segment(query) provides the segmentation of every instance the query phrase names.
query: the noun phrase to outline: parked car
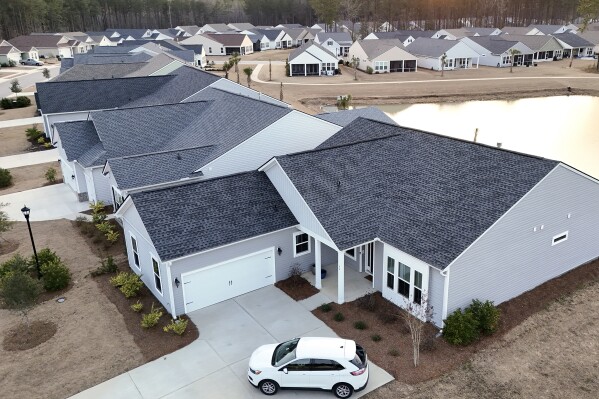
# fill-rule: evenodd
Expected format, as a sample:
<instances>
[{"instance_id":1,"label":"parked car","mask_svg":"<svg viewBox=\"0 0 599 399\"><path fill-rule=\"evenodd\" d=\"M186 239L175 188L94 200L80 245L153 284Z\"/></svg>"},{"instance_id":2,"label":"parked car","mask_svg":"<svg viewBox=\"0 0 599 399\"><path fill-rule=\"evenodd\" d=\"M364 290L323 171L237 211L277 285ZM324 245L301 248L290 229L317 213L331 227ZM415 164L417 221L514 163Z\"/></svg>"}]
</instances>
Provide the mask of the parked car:
<instances>
[{"instance_id":1,"label":"parked car","mask_svg":"<svg viewBox=\"0 0 599 399\"><path fill-rule=\"evenodd\" d=\"M21 65L22 65L41 66L45 64L41 61L30 58L26 59L28 60L24 60L20 61Z\"/></svg>"},{"instance_id":2,"label":"parked car","mask_svg":"<svg viewBox=\"0 0 599 399\"><path fill-rule=\"evenodd\" d=\"M353 392L363 390L368 382L369 374L367 363L367 356L363 348L351 340L339 338L305 337L293 339L282 343L261 346L254 351L249 362L248 381L266 395L274 395L281 388L293 388L331 390L339 398L349 398Z\"/></svg>"}]
</instances>

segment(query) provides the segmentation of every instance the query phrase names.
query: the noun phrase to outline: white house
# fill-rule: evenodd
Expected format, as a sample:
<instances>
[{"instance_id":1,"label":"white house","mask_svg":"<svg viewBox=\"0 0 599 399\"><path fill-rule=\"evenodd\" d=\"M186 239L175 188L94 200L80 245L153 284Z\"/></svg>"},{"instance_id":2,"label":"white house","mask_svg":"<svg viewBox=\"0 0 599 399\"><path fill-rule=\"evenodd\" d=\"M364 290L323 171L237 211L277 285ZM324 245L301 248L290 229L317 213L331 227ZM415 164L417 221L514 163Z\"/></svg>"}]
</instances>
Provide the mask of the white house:
<instances>
[{"instance_id":1,"label":"white house","mask_svg":"<svg viewBox=\"0 0 599 399\"><path fill-rule=\"evenodd\" d=\"M594 53L593 49L595 45L591 42L587 40L583 37L577 34L573 33L561 33L559 34L554 34L552 35L558 42L563 48L563 58L569 58L571 55L578 58L585 57L592 57Z\"/></svg>"},{"instance_id":2,"label":"white house","mask_svg":"<svg viewBox=\"0 0 599 399\"><path fill-rule=\"evenodd\" d=\"M478 68L480 55L465 44L459 41L444 40L423 38L422 37L417 39L405 49L418 58L418 67L436 70L442 70L442 58L445 57L445 70L464 69Z\"/></svg>"},{"instance_id":3,"label":"white house","mask_svg":"<svg viewBox=\"0 0 599 399\"><path fill-rule=\"evenodd\" d=\"M16 37L9 40L9 43L18 49L23 53L24 52L31 53L33 48L37 51L38 55L50 58L58 56L63 57L72 57L74 53L72 46L73 43L69 43L70 39L64 36L45 34L39 35L29 35ZM27 57L31 59L36 57Z\"/></svg>"},{"instance_id":4,"label":"white house","mask_svg":"<svg viewBox=\"0 0 599 399\"><path fill-rule=\"evenodd\" d=\"M516 35L513 34L509 35L500 35L496 37L499 40L519 41L532 50L533 50L534 54L533 60L537 62L549 61L562 59L564 48L555 37L548 35Z\"/></svg>"},{"instance_id":5,"label":"white house","mask_svg":"<svg viewBox=\"0 0 599 399\"><path fill-rule=\"evenodd\" d=\"M406 33L403 31L394 31L390 32L373 32L367 35L363 40L391 39L397 39L401 41L404 46L407 46L413 42L415 38L412 34Z\"/></svg>"},{"instance_id":6,"label":"white house","mask_svg":"<svg viewBox=\"0 0 599 399\"><path fill-rule=\"evenodd\" d=\"M350 60L359 59L358 69L365 71L371 68L374 73L403 72L416 72L418 63L417 57L407 51L399 39L372 39L370 40L361 40L357 41L350 47L347 59Z\"/></svg>"},{"instance_id":7,"label":"white house","mask_svg":"<svg viewBox=\"0 0 599 399\"><path fill-rule=\"evenodd\" d=\"M518 27L506 26L501 29L501 35L543 35L545 34L538 29L532 26L526 27Z\"/></svg>"},{"instance_id":8,"label":"white house","mask_svg":"<svg viewBox=\"0 0 599 399\"><path fill-rule=\"evenodd\" d=\"M284 49L293 47L293 42L291 36L282 29L257 29L252 31L268 40L261 40L261 51L279 49Z\"/></svg>"},{"instance_id":9,"label":"white house","mask_svg":"<svg viewBox=\"0 0 599 399\"><path fill-rule=\"evenodd\" d=\"M337 56L317 43L306 43L291 52L288 58L290 76L317 76L326 75L331 76L335 74L335 71L338 67L338 60Z\"/></svg>"},{"instance_id":10,"label":"white house","mask_svg":"<svg viewBox=\"0 0 599 399\"><path fill-rule=\"evenodd\" d=\"M320 44L320 45L339 57L339 58L346 57L353 42L350 33L346 32L319 32L314 39L314 42Z\"/></svg>"},{"instance_id":11,"label":"white house","mask_svg":"<svg viewBox=\"0 0 599 399\"><path fill-rule=\"evenodd\" d=\"M466 37L459 40L471 48L479 54L479 64L487 66L497 67L522 66L532 62L534 51L522 43L517 41L499 40L494 40L486 35L482 37ZM512 50L519 52L513 56L513 61L511 54Z\"/></svg>"},{"instance_id":12,"label":"white house","mask_svg":"<svg viewBox=\"0 0 599 399\"><path fill-rule=\"evenodd\" d=\"M212 23L210 24L206 24L199 29L198 34L205 33L221 33L233 31L228 25L220 23Z\"/></svg>"},{"instance_id":13,"label":"white house","mask_svg":"<svg viewBox=\"0 0 599 399\"><path fill-rule=\"evenodd\" d=\"M202 45L207 56L214 55L229 55L235 52L239 53L241 55L253 53L254 49L252 40L246 34L232 33L223 34L219 33L217 34L199 34L185 39L179 42L182 45Z\"/></svg>"},{"instance_id":14,"label":"white house","mask_svg":"<svg viewBox=\"0 0 599 399\"><path fill-rule=\"evenodd\" d=\"M12 63L18 65L21 60L21 51L16 48L5 41L0 42L0 64L4 64L8 65Z\"/></svg>"}]
</instances>

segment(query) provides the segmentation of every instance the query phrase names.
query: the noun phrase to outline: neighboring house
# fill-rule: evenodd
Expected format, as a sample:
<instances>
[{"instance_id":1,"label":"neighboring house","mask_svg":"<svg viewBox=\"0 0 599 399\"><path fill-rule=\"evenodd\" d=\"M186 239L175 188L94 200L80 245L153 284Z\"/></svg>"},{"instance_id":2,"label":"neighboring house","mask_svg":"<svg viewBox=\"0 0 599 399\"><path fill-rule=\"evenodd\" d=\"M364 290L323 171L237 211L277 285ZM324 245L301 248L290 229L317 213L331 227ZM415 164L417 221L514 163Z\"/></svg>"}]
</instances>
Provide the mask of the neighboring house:
<instances>
[{"instance_id":1,"label":"neighboring house","mask_svg":"<svg viewBox=\"0 0 599 399\"><path fill-rule=\"evenodd\" d=\"M351 36L348 32L320 32L315 36L314 42L319 44L323 47L327 49L332 53L336 55L340 58L347 57L349 50L353 42Z\"/></svg>"},{"instance_id":2,"label":"neighboring house","mask_svg":"<svg viewBox=\"0 0 599 399\"><path fill-rule=\"evenodd\" d=\"M540 32L545 35L549 35L565 33L569 31L570 29L565 25L538 25L532 24L527 28L532 29L536 29Z\"/></svg>"},{"instance_id":3,"label":"neighboring house","mask_svg":"<svg viewBox=\"0 0 599 399\"><path fill-rule=\"evenodd\" d=\"M316 36L322 30L310 28L307 28L305 33L303 37L303 43L309 43L313 42Z\"/></svg>"},{"instance_id":4,"label":"neighboring house","mask_svg":"<svg viewBox=\"0 0 599 399\"><path fill-rule=\"evenodd\" d=\"M422 37L417 39L405 49L418 58L418 67L436 70L442 70L442 60L445 54L445 70L464 69L478 68L479 58L479 54L465 44L459 41L444 40L423 38Z\"/></svg>"},{"instance_id":5,"label":"neighboring house","mask_svg":"<svg viewBox=\"0 0 599 399\"><path fill-rule=\"evenodd\" d=\"M517 41L501 40L494 40L489 36L483 36L481 37L466 37L460 40L479 54L479 64L494 67L503 67L529 65L533 62L534 51L522 43ZM517 50L518 54L515 55L513 61L510 52L511 50Z\"/></svg>"},{"instance_id":6,"label":"neighboring house","mask_svg":"<svg viewBox=\"0 0 599 399\"><path fill-rule=\"evenodd\" d=\"M471 32L476 34L476 36L494 36L499 35L503 32L500 29L491 27L492 28L467 27L469 28L466 29Z\"/></svg>"},{"instance_id":7,"label":"neighboring house","mask_svg":"<svg viewBox=\"0 0 599 399\"><path fill-rule=\"evenodd\" d=\"M339 126L344 127L348 125L359 118L363 118L386 123L391 124L397 124L388 115L379 109L374 107L367 107L365 108L355 108L351 110L344 110L340 111L317 114L316 117L335 124Z\"/></svg>"},{"instance_id":8,"label":"neighboring house","mask_svg":"<svg viewBox=\"0 0 599 399\"><path fill-rule=\"evenodd\" d=\"M316 23L309 28L311 29L317 30L319 31L323 31L327 30L327 25L324 23Z\"/></svg>"},{"instance_id":9,"label":"neighboring house","mask_svg":"<svg viewBox=\"0 0 599 399\"><path fill-rule=\"evenodd\" d=\"M479 33L473 32L466 28L460 28L458 29L442 29L437 32L438 39L454 40L458 40L464 37L479 36Z\"/></svg>"},{"instance_id":10,"label":"neighboring house","mask_svg":"<svg viewBox=\"0 0 599 399\"><path fill-rule=\"evenodd\" d=\"M342 20L337 23L337 31L350 33L352 40L356 40L361 39L360 37L361 23L359 22L354 22L347 20Z\"/></svg>"},{"instance_id":11,"label":"neighboring house","mask_svg":"<svg viewBox=\"0 0 599 399\"><path fill-rule=\"evenodd\" d=\"M231 32L232 30L228 25L220 23L216 23L218 24L206 24L199 29L199 33L196 34L211 33L216 33Z\"/></svg>"},{"instance_id":12,"label":"neighboring house","mask_svg":"<svg viewBox=\"0 0 599 399\"><path fill-rule=\"evenodd\" d=\"M290 76L317 76L326 75L333 76L338 66L338 60L337 56L317 43L306 43L301 46L290 53L288 59Z\"/></svg>"},{"instance_id":13,"label":"neighboring house","mask_svg":"<svg viewBox=\"0 0 599 399\"><path fill-rule=\"evenodd\" d=\"M579 33L579 36L583 38L588 41L594 45L594 49L593 50L594 54L598 54L599 52L599 30L587 30L582 33Z\"/></svg>"},{"instance_id":14,"label":"neighboring house","mask_svg":"<svg viewBox=\"0 0 599 399\"><path fill-rule=\"evenodd\" d=\"M559 43L563 48L563 58L570 58L571 54L575 57L581 58L582 57L592 57L594 53L593 49L595 45L591 42L587 40L583 37L577 34L571 33L562 33L560 34L553 34L552 36L557 39Z\"/></svg>"},{"instance_id":15,"label":"neighboring house","mask_svg":"<svg viewBox=\"0 0 599 399\"><path fill-rule=\"evenodd\" d=\"M238 31L239 32L243 31L256 29L256 28L253 24L249 23L244 23L238 22L240 23L229 23L227 26L232 30Z\"/></svg>"},{"instance_id":16,"label":"neighboring house","mask_svg":"<svg viewBox=\"0 0 599 399\"><path fill-rule=\"evenodd\" d=\"M194 61L195 61L194 65L203 68L207 65L206 53L205 52L203 45L199 44L197 45L180 45L184 48L188 50L192 50L194 53Z\"/></svg>"},{"instance_id":17,"label":"neighboring house","mask_svg":"<svg viewBox=\"0 0 599 399\"><path fill-rule=\"evenodd\" d=\"M253 41L245 34L232 33L228 34L217 34L199 34L185 39L180 42L181 45L195 45L202 44L206 55L230 55L236 52L242 55L253 53Z\"/></svg>"},{"instance_id":18,"label":"neighboring house","mask_svg":"<svg viewBox=\"0 0 599 399\"><path fill-rule=\"evenodd\" d=\"M58 56L63 57L73 57L73 50L67 37L50 34L43 34L41 35L35 35L19 36L9 40L9 43L21 51L22 53L22 59L26 59L23 55L33 52L34 48L37 52L38 56L48 57L54 57ZM26 57L37 59L36 57Z\"/></svg>"},{"instance_id":19,"label":"neighboring house","mask_svg":"<svg viewBox=\"0 0 599 399\"><path fill-rule=\"evenodd\" d=\"M13 62L17 66L21 60L21 51L16 48L5 41L0 42L0 65L9 65Z\"/></svg>"},{"instance_id":20,"label":"neighboring house","mask_svg":"<svg viewBox=\"0 0 599 399\"><path fill-rule=\"evenodd\" d=\"M256 30L250 31L252 30L246 30L246 31L239 32L247 35L252 42L253 46L253 51L256 52L262 51L262 47L269 48L269 41L267 37Z\"/></svg>"},{"instance_id":21,"label":"neighboring house","mask_svg":"<svg viewBox=\"0 0 599 399\"><path fill-rule=\"evenodd\" d=\"M156 29L152 30L149 39L154 41L171 40L181 40L187 37L191 37L192 35L184 31L174 28L168 29Z\"/></svg>"},{"instance_id":22,"label":"neighboring house","mask_svg":"<svg viewBox=\"0 0 599 399\"><path fill-rule=\"evenodd\" d=\"M363 40L354 42L349 51L347 59L352 60L356 57L359 61L358 69L365 71L372 67L373 73L404 72L413 72L417 71L418 61L417 57L409 52L403 45L399 39L374 39L370 40Z\"/></svg>"},{"instance_id":23,"label":"neighboring house","mask_svg":"<svg viewBox=\"0 0 599 399\"><path fill-rule=\"evenodd\" d=\"M291 46L293 47L297 47L301 46L304 42L304 38L308 32L307 28L283 28L284 32L290 37L291 41Z\"/></svg>"},{"instance_id":24,"label":"neighboring house","mask_svg":"<svg viewBox=\"0 0 599 399\"><path fill-rule=\"evenodd\" d=\"M139 40L144 39L148 40L151 39L152 31L149 29L106 29L105 34L114 37L115 33L117 37L122 38L125 40Z\"/></svg>"},{"instance_id":25,"label":"neighboring house","mask_svg":"<svg viewBox=\"0 0 599 399\"><path fill-rule=\"evenodd\" d=\"M253 31L267 39L267 40L261 42L261 51L267 50L282 49L289 48L293 47L292 38L282 29L257 29Z\"/></svg>"},{"instance_id":26,"label":"neighboring house","mask_svg":"<svg viewBox=\"0 0 599 399\"><path fill-rule=\"evenodd\" d=\"M404 33L404 31L395 31L391 32L373 32L366 36L363 40L389 39L397 39L401 41L404 46L407 46L412 43L415 39L412 35Z\"/></svg>"},{"instance_id":27,"label":"neighboring house","mask_svg":"<svg viewBox=\"0 0 599 399\"><path fill-rule=\"evenodd\" d=\"M501 29L501 35L543 35L543 33L538 29L534 27L510 27L506 26Z\"/></svg>"},{"instance_id":28,"label":"neighboring house","mask_svg":"<svg viewBox=\"0 0 599 399\"><path fill-rule=\"evenodd\" d=\"M336 268L337 303L345 303L345 274L347 269L371 278L373 288L400 308L409 303L422 304L426 298L435 311L432 322L440 328L449 313L469 305L473 299L490 300L500 304L599 256L599 250L588 237L599 237L599 203L585 200L599 195L599 182L563 163L366 119L358 118L313 150L273 158L255 171L203 180L185 181L131 192L115 216L122 223L130 268L140 276L168 312L179 316L288 278L292 264L305 271L315 264L316 286L320 288L320 269Z\"/></svg>"},{"instance_id":29,"label":"neighboring house","mask_svg":"<svg viewBox=\"0 0 599 399\"><path fill-rule=\"evenodd\" d=\"M193 36L199 33L200 29L201 28L196 25L192 25L188 26L178 26L174 28L176 29L185 32L189 34L189 36Z\"/></svg>"},{"instance_id":30,"label":"neighboring house","mask_svg":"<svg viewBox=\"0 0 599 399\"><path fill-rule=\"evenodd\" d=\"M519 41L534 51L534 61L549 61L562 59L563 55L563 46L559 43L557 39L551 36L540 34L542 35L500 35L492 38L495 40L502 40Z\"/></svg>"},{"instance_id":31,"label":"neighboring house","mask_svg":"<svg viewBox=\"0 0 599 399\"><path fill-rule=\"evenodd\" d=\"M305 28L303 25L295 23L290 23L292 24L280 24L275 27L275 28L282 29L301 29Z\"/></svg>"},{"instance_id":32,"label":"neighboring house","mask_svg":"<svg viewBox=\"0 0 599 399\"><path fill-rule=\"evenodd\" d=\"M125 41L125 38L120 36L116 31L109 32L103 31L99 31L101 32L86 32L86 35L93 38L96 37L105 37L108 41L109 42L104 41L105 45L108 46L115 46Z\"/></svg>"}]
</instances>

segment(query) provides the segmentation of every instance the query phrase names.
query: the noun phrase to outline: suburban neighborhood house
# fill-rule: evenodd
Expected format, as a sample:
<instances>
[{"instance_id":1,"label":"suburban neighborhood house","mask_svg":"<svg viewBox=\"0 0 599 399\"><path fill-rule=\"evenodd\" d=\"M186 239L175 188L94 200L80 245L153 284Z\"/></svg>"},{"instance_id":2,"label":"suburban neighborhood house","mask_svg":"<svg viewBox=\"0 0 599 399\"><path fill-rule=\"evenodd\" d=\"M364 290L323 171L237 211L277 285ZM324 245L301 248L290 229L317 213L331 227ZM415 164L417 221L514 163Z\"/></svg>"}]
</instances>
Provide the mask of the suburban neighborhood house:
<instances>
[{"instance_id":1,"label":"suburban neighborhood house","mask_svg":"<svg viewBox=\"0 0 599 399\"><path fill-rule=\"evenodd\" d=\"M50 57L71 57L75 54L83 53L87 52L89 46L80 44L82 43L77 40L71 39L69 37L51 34L41 34L37 35L29 35L21 36L10 39L9 43L13 46L23 51L29 51L29 49L34 48L37 50L39 56Z\"/></svg>"},{"instance_id":2,"label":"suburban neighborhood house","mask_svg":"<svg viewBox=\"0 0 599 399\"><path fill-rule=\"evenodd\" d=\"M351 36L348 32L321 32L316 35L313 41L317 43L339 57L339 58L348 56L349 49L353 42Z\"/></svg>"},{"instance_id":3,"label":"suburban neighborhood house","mask_svg":"<svg viewBox=\"0 0 599 399\"><path fill-rule=\"evenodd\" d=\"M442 328L443 320L453 310L466 306L475 298L485 298L500 304L599 256L599 249L589 243L599 235L599 203L586 200L599 194L599 182L563 163L359 117L312 150L274 157L254 171L193 181L181 181L130 193L115 215L123 225L131 269L142 276L143 281L172 315L181 315L287 278L291 267L297 266L305 271L315 265L315 287L322 288L321 268L336 272L336 279L325 283L337 285L337 303L345 302L346 274L372 275L372 288L401 308L409 302L420 304L426 297L435 310L433 322Z\"/></svg>"},{"instance_id":4,"label":"suburban neighborhood house","mask_svg":"<svg viewBox=\"0 0 599 399\"><path fill-rule=\"evenodd\" d=\"M504 40L494 40L490 37L466 37L460 40L475 51L480 55L479 62L480 65L495 67L520 66L532 63L534 52L521 42ZM512 52L515 54L512 61Z\"/></svg>"},{"instance_id":5,"label":"suburban neighborhood house","mask_svg":"<svg viewBox=\"0 0 599 399\"><path fill-rule=\"evenodd\" d=\"M338 67L338 57L333 53L315 42L308 42L297 48L290 53L288 58L289 68L289 76L317 76L326 75L331 76L335 74L335 71Z\"/></svg>"},{"instance_id":6,"label":"suburban neighborhood house","mask_svg":"<svg viewBox=\"0 0 599 399\"><path fill-rule=\"evenodd\" d=\"M501 35L497 36L497 40L503 40L518 41L522 43L532 50L533 50L534 54L533 60L538 62L547 61L559 60L563 58L563 47L555 37L541 34L539 35Z\"/></svg>"},{"instance_id":7,"label":"suburban neighborhood house","mask_svg":"<svg viewBox=\"0 0 599 399\"><path fill-rule=\"evenodd\" d=\"M249 35L234 33L205 33L192 36L181 41L179 43L184 46L189 45L202 45L206 55L230 55L236 52L242 55L253 53L254 49L252 40L247 36Z\"/></svg>"},{"instance_id":8,"label":"suburban neighborhood house","mask_svg":"<svg viewBox=\"0 0 599 399\"><path fill-rule=\"evenodd\" d=\"M417 71L418 61L417 57L408 52L399 39L375 39L371 40L361 40L357 41L350 47L347 59L351 61L359 60L358 69L365 71L371 68L374 73L401 72L413 72Z\"/></svg>"},{"instance_id":9,"label":"suburban neighborhood house","mask_svg":"<svg viewBox=\"0 0 599 399\"><path fill-rule=\"evenodd\" d=\"M434 70L447 69L445 70L478 68L480 57L478 53L463 43L459 41L432 39L419 37L405 49L418 58L418 67ZM445 64L443 65L443 57L445 57Z\"/></svg>"}]
</instances>

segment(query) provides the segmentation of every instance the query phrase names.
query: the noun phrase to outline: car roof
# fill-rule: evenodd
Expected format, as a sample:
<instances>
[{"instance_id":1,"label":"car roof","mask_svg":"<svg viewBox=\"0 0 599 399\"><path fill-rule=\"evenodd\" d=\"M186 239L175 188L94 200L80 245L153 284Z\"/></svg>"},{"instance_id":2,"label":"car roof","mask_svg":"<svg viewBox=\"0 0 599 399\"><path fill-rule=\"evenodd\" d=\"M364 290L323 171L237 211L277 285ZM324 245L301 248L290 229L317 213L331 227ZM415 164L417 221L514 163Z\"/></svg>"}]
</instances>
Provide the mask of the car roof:
<instances>
[{"instance_id":1,"label":"car roof","mask_svg":"<svg viewBox=\"0 0 599 399\"><path fill-rule=\"evenodd\" d=\"M356 345L354 341L340 338L312 337L302 337L299 341L296 350L296 357L300 359L302 358L333 359L341 359L352 360L356 354Z\"/></svg>"}]
</instances>

